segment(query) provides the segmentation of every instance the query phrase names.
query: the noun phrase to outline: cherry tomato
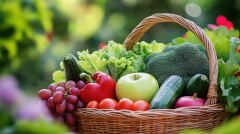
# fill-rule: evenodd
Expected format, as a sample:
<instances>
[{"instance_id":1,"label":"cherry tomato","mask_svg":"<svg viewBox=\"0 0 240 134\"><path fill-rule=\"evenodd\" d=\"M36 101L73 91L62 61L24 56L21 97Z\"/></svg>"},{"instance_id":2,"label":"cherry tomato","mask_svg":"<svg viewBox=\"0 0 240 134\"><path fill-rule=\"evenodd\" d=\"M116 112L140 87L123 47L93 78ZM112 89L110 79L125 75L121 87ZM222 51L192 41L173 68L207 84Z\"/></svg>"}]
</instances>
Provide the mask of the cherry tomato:
<instances>
[{"instance_id":1,"label":"cherry tomato","mask_svg":"<svg viewBox=\"0 0 240 134\"><path fill-rule=\"evenodd\" d=\"M126 110L133 110L133 104L134 104L132 100L131 102L131 100L127 98L125 98L121 99L118 103L117 108L117 110L125 109Z\"/></svg>"},{"instance_id":2,"label":"cherry tomato","mask_svg":"<svg viewBox=\"0 0 240 134\"><path fill-rule=\"evenodd\" d=\"M92 101L91 101L87 104L86 108L97 108L98 104L98 102L94 100Z\"/></svg>"},{"instance_id":3,"label":"cherry tomato","mask_svg":"<svg viewBox=\"0 0 240 134\"><path fill-rule=\"evenodd\" d=\"M149 103L143 100L139 100L135 102L134 102L133 106L133 110L136 111L145 111L150 109L150 107Z\"/></svg>"},{"instance_id":4,"label":"cherry tomato","mask_svg":"<svg viewBox=\"0 0 240 134\"><path fill-rule=\"evenodd\" d=\"M117 105L117 101L113 99L107 98L105 99L104 99L98 104L98 108L101 109L115 109Z\"/></svg>"}]
</instances>

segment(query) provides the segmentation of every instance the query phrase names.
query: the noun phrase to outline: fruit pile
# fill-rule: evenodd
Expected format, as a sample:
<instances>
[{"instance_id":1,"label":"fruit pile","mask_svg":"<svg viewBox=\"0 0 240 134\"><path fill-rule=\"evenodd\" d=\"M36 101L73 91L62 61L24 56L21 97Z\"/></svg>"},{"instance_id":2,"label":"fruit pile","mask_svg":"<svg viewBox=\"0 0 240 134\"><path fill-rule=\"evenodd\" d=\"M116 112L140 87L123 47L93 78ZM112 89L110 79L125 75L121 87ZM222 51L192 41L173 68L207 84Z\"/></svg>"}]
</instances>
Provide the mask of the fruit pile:
<instances>
[{"instance_id":1,"label":"fruit pile","mask_svg":"<svg viewBox=\"0 0 240 134\"><path fill-rule=\"evenodd\" d=\"M79 108L83 108L85 106L83 102L81 101L79 97L80 91L82 89L85 87L85 83L81 80L77 82L77 83L73 81L64 82L60 82L55 84L50 84L48 88L49 89L43 89L39 90L38 95L41 99L46 101L47 105L47 106L50 110L52 114L56 119L64 121L69 127L74 126L76 122L76 118L73 114L72 112L77 109Z\"/></svg>"}]
</instances>

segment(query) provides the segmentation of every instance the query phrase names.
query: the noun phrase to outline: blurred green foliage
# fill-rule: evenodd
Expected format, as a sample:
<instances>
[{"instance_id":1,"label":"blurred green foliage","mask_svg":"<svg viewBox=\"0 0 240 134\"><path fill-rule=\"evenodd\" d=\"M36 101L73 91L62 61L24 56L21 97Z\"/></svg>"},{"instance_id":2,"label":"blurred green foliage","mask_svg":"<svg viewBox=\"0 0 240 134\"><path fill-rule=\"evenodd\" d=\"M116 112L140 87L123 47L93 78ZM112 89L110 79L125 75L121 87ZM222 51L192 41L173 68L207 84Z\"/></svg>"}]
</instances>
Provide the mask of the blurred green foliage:
<instances>
[{"instance_id":1,"label":"blurred green foliage","mask_svg":"<svg viewBox=\"0 0 240 134\"><path fill-rule=\"evenodd\" d=\"M208 131L208 134L238 134L240 133L240 122L239 124L240 118L238 117L236 118L229 120L231 121L226 122L220 126L211 131L210 133ZM195 129L193 130L187 130L183 132L179 133L182 134L205 134L207 133L199 130L195 130Z\"/></svg>"},{"instance_id":2,"label":"blurred green foliage","mask_svg":"<svg viewBox=\"0 0 240 134\"><path fill-rule=\"evenodd\" d=\"M21 134L67 134L68 132L67 128L63 126L64 125L56 122L48 122L44 120L40 119L39 120L33 121L21 120L17 121L15 126L14 127L14 132L12 134L16 133Z\"/></svg>"},{"instance_id":3,"label":"blurred green foliage","mask_svg":"<svg viewBox=\"0 0 240 134\"><path fill-rule=\"evenodd\" d=\"M13 124L14 120L12 116L12 113L7 109L5 108L7 107L3 107L1 103L0 106L0 116L1 114L0 119L0 130L1 130L7 126L9 126Z\"/></svg>"},{"instance_id":4,"label":"blurred green foliage","mask_svg":"<svg viewBox=\"0 0 240 134\"><path fill-rule=\"evenodd\" d=\"M47 33L50 33L52 29L51 14L47 6L45 1L39 0L0 0L0 66L1 64L0 74L14 73L20 79L24 81L30 81L31 83L33 77L28 77L33 75L33 71L36 75L40 70L39 67L41 63L40 62L39 55L43 53L46 49L48 45L48 40ZM37 79L38 75L35 79Z\"/></svg>"},{"instance_id":5,"label":"blurred green foliage","mask_svg":"<svg viewBox=\"0 0 240 134\"><path fill-rule=\"evenodd\" d=\"M31 1L23 0L25 1L17 0L1 0L0 3L0 43L1 57L0 55L1 71L3 73L10 69L14 70L18 69L21 65L21 63L29 59L36 57L40 52L44 52L48 44L48 41L46 36L46 32L50 32L52 28L50 12L48 10L44 1L40 0Z\"/></svg>"}]
</instances>

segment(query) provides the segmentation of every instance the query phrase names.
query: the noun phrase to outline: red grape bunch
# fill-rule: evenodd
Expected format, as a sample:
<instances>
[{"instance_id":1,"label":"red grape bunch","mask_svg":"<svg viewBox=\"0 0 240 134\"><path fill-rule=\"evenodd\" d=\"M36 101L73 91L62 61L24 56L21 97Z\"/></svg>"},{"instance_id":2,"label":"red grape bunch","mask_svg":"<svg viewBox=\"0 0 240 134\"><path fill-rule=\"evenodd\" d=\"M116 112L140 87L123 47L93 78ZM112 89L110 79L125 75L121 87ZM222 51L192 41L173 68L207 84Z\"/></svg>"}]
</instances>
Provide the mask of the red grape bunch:
<instances>
[{"instance_id":1,"label":"red grape bunch","mask_svg":"<svg viewBox=\"0 0 240 134\"><path fill-rule=\"evenodd\" d=\"M79 95L80 90L85 86L85 83L82 81L81 80L76 83L76 82L69 80L71 81L66 82L62 82L55 84L50 84L48 88L49 89L43 89L39 90L38 95L41 99L46 101L47 105L47 106L55 117L59 120L64 121L68 126L72 126L76 125L76 118L73 114L72 112L77 109L80 108L84 107L84 105L82 101L80 100Z\"/></svg>"}]
</instances>

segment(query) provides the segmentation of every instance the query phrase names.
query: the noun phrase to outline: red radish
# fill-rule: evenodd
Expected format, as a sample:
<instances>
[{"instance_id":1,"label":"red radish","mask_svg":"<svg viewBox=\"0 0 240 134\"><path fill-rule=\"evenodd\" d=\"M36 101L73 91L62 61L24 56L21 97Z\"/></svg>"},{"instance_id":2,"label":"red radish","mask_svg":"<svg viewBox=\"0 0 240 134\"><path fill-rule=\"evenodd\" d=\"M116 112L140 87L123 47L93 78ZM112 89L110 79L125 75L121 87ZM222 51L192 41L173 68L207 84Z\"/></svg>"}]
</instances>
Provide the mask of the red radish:
<instances>
[{"instance_id":1,"label":"red radish","mask_svg":"<svg viewBox=\"0 0 240 134\"><path fill-rule=\"evenodd\" d=\"M176 102L176 103L175 107L177 108L184 107L199 106L204 106L205 102L205 100L201 98L197 98L197 94L195 92L193 96L184 96L179 98Z\"/></svg>"}]
</instances>

